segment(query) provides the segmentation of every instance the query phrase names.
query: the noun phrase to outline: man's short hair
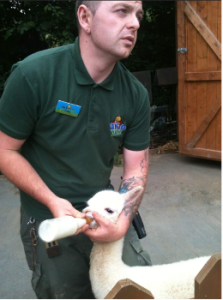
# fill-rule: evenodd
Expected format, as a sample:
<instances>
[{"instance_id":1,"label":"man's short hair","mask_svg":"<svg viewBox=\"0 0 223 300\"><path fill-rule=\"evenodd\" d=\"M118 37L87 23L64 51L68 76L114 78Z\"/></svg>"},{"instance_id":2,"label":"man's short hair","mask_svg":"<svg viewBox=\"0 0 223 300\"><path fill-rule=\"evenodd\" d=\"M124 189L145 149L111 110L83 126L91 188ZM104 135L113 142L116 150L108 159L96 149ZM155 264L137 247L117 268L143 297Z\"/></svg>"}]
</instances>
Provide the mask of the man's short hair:
<instances>
[{"instance_id":1,"label":"man's short hair","mask_svg":"<svg viewBox=\"0 0 223 300\"><path fill-rule=\"evenodd\" d=\"M95 13L100 2L101 1L89 1L77 0L76 3L76 14L77 14L79 6L83 4L84 5L86 6L91 10L92 14L96 14Z\"/></svg>"},{"instance_id":2,"label":"man's short hair","mask_svg":"<svg viewBox=\"0 0 223 300\"><path fill-rule=\"evenodd\" d=\"M79 6L83 4L84 5L89 8L93 15L96 13L97 8L101 1L90 1L76 0L75 10L76 14L77 24L79 30L80 30L80 26L77 14L79 7Z\"/></svg>"}]
</instances>

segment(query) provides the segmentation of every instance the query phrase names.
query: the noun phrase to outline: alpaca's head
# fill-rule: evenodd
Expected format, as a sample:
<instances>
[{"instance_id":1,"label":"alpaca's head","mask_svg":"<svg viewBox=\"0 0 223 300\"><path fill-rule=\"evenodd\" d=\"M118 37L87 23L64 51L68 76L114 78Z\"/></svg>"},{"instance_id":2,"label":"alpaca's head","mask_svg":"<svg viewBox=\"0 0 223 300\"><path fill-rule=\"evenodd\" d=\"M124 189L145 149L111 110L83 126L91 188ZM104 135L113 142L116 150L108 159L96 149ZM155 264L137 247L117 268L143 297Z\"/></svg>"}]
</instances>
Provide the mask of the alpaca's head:
<instances>
[{"instance_id":1,"label":"alpaca's head","mask_svg":"<svg viewBox=\"0 0 223 300\"><path fill-rule=\"evenodd\" d=\"M88 217L93 218L92 216L92 212L94 211L98 213L102 216L115 223L117 220L119 215L122 211L126 203L131 203L135 200L142 194L143 188L139 186L128 192L123 194L114 191L106 190L99 192L93 196L89 201L88 199L87 205L88 205L83 211ZM97 228L98 224L94 221L90 224L90 228Z\"/></svg>"}]
</instances>

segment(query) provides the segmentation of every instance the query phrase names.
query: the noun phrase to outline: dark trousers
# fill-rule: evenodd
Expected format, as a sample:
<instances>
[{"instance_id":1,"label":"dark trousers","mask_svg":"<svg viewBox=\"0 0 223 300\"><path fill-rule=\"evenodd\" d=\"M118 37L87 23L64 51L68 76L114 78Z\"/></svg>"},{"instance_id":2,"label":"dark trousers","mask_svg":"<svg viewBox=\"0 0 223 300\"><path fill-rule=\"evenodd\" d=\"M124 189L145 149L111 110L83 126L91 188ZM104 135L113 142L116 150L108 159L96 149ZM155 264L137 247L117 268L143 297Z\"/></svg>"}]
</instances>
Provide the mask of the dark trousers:
<instances>
[{"instance_id":1,"label":"dark trousers","mask_svg":"<svg viewBox=\"0 0 223 300\"><path fill-rule=\"evenodd\" d=\"M34 229L38 236L38 228L40 223L37 219L33 224L28 223L30 218L21 207L21 226L20 230L21 238L23 243L27 261L29 268L33 271L32 280L32 286L36 294L37 298L54 299L94 299L94 296L92 292L89 276L90 255L93 244L89 238L83 234L66 238L59 240L59 244L61 255L51 258L48 257L45 243L39 239L36 246L32 245L32 240L29 232ZM151 261L148 253L143 250L134 228L131 226L125 238L125 242L123 252L123 261L130 266L143 265L151 265Z\"/></svg>"}]
</instances>

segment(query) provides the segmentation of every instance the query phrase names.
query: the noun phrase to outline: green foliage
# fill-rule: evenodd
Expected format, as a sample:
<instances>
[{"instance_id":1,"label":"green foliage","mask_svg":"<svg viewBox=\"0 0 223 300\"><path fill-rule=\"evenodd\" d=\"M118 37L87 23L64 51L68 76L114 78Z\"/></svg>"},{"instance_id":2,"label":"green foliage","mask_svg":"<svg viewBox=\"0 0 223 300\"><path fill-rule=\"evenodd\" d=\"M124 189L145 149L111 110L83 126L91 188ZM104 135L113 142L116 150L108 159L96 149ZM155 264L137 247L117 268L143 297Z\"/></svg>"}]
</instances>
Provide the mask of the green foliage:
<instances>
[{"instance_id":1,"label":"green foliage","mask_svg":"<svg viewBox=\"0 0 223 300\"><path fill-rule=\"evenodd\" d=\"M73 42L78 33L75 14L75 1L19 1L13 0L11 1L0 1L0 90L8 75L12 64L35 52L48 48L64 45ZM144 1L144 6L145 16L138 34L138 41L130 57L123 62L130 71L153 70L159 68L175 66L175 1Z\"/></svg>"},{"instance_id":2,"label":"green foliage","mask_svg":"<svg viewBox=\"0 0 223 300\"><path fill-rule=\"evenodd\" d=\"M0 88L1 88L6 78L13 63L23 59L30 54L44 49L72 43L77 35L77 30L75 14L75 2L69 1L1 1L0 4L0 66Z\"/></svg>"}]
</instances>

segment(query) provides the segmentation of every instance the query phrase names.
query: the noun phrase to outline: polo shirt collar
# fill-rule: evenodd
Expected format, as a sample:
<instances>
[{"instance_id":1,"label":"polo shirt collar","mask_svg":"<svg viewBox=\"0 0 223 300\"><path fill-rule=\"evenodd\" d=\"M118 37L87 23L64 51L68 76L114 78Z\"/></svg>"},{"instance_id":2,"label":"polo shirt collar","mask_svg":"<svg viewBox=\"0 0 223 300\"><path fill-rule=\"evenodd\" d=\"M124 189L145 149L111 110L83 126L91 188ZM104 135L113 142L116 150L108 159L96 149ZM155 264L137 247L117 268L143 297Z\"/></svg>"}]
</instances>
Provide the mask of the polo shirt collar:
<instances>
[{"instance_id":1,"label":"polo shirt collar","mask_svg":"<svg viewBox=\"0 0 223 300\"><path fill-rule=\"evenodd\" d=\"M74 44L74 53L75 67L75 71L74 69L76 79L78 84L83 85L97 85L102 87L105 89L109 90L113 90L114 88L114 80L118 70L117 64L115 64L114 68L110 74L104 81L99 84L96 84L89 74L85 66L80 53L79 44L79 38L77 37Z\"/></svg>"}]
</instances>

